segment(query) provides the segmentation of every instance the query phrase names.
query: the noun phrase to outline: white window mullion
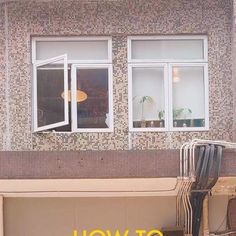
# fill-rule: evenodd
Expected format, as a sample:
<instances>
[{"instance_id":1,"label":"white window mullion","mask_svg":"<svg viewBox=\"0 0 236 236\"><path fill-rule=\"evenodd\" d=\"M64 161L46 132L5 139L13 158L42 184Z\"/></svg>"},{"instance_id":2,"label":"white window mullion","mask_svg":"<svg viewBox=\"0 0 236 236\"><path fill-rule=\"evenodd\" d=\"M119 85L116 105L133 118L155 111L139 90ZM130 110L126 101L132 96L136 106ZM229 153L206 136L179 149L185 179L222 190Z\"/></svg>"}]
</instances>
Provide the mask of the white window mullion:
<instances>
[{"instance_id":1,"label":"white window mullion","mask_svg":"<svg viewBox=\"0 0 236 236\"><path fill-rule=\"evenodd\" d=\"M166 97L167 100L166 105L167 103L166 112L166 127L168 131L172 131L172 100L172 93L171 77L171 67L169 63L166 66L166 87L167 93Z\"/></svg>"},{"instance_id":2,"label":"white window mullion","mask_svg":"<svg viewBox=\"0 0 236 236\"><path fill-rule=\"evenodd\" d=\"M209 130L209 86L208 69L208 64L204 64L204 78L205 94L204 92L205 98L205 129L208 130Z\"/></svg>"},{"instance_id":3,"label":"white window mullion","mask_svg":"<svg viewBox=\"0 0 236 236\"><path fill-rule=\"evenodd\" d=\"M133 101L132 97L133 99L132 83L132 65L129 64L128 67L128 116L129 130L132 131L133 131Z\"/></svg>"},{"instance_id":4,"label":"white window mullion","mask_svg":"<svg viewBox=\"0 0 236 236\"><path fill-rule=\"evenodd\" d=\"M71 72L71 122L72 132L76 132L77 127L77 97L76 93L77 89L77 84L76 73L76 69L75 65L72 65Z\"/></svg>"},{"instance_id":5,"label":"white window mullion","mask_svg":"<svg viewBox=\"0 0 236 236\"><path fill-rule=\"evenodd\" d=\"M114 111L113 107L114 109L113 100L113 68L112 64L108 64L107 67L108 65L108 96L109 102L108 100L109 104L109 128L108 128L110 132L114 132Z\"/></svg>"},{"instance_id":6,"label":"white window mullion","mask_svg":"<svg viewBox=\"0 0 236 236\"><path fill-rule=\"evenodd\" d=\"M173 96L172 79L172 66L169 62L168 67L168 129L171 131L173 131Z\"/></svg>"},{"instance_id":7,"label":"white window mullion","mask_svg":"<svg viewBox=\"0 0 236 236\"><path fill-rule=\"evenodd\" d=\"M33 98L33 105L32 109L33 117L33 130L35 133L38 126L38 119L37 102L37 67L34 63L33 66L33 92L32 90Z\"/></svg>"}]
</instances>

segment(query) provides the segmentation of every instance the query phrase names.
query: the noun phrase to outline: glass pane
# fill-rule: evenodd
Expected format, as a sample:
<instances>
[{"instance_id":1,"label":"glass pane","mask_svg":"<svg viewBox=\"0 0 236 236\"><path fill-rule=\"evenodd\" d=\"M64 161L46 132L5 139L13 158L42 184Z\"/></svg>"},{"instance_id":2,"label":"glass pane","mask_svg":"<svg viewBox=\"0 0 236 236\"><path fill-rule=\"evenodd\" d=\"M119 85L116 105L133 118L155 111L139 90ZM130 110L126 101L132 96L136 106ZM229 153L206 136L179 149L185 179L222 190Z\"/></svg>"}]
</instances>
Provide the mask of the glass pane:
<instances>
[{"instance_id":1,"label":"glass pane","mask_svg":"<svg viewBox=\"0 0 236 236\"><path fill-rule=\"evenodd\" d=\"M205 127L205 97L204 93L205 89L204 84L204 67L198 66L197 67L191 66L177 66L172 68L173 95L173 127Z\"/></svg>"},{"instance_id":2,"label":"glass pane","mask_svg":"<svg viewBox=\"0 0 236 236\"><path fill-rule=\"evenodd\" d=\"M108 59L108 42L109 41L106 40L102 41L43 41L37 42L36 47L36 60L44 60L46 59L55 57L59 55L67 54L68 58L68 60L101 60Z\"/></svg>"},{"instance_id":3,"label":"glass pane","mask_svg":"<svg viewBox=\"0 0 236 236\"><path fill-rule=\"evenodd\" d=\"M77 118L78 116L77 123L77 127L81 129L82 128L108 128L110 119L109 116L109 102L108 79L108 68L98 68L94 69L90 69L77 69Z\"/></svg>"},{"instance_id":4,"label":"glass pane","mask_svg":"<svg viewBox=\"0 0 236 236\"><path fill-rule=\"evenodd\" d=\"M37 97L38 127L49 125L65 121L64 99L61 95L64 90L64 66L63 61L64 60L49 64L42 66L37 67Z\"/></svg>"},{"instance_id":5,"label":"glass pane","mask_svg":"<svg viewBox=\"0 0 236 236\"><path fill-rule=\"evenodd\" d=\"M132 72L132 76L133 102L133 128L158 127L164 127L165 125L164 118L165 120L165 111L164 113L165 105L164 80L164 68L138 68L133 68Z\"/></svg>"},{"instance_id":6,"label":"glass pane","mask_svg":"<svg viewBox=\"0 0 236 236\"><path fill-rule=\"evenodd\" d=\"M178 59L190 59L188 60L195 59L203 59L204 57L204 47L203 40L201 39L197 39L195 40L133 40L132 43L132 59L167 59L171 60Z\"/></svg>"}]
</instances>

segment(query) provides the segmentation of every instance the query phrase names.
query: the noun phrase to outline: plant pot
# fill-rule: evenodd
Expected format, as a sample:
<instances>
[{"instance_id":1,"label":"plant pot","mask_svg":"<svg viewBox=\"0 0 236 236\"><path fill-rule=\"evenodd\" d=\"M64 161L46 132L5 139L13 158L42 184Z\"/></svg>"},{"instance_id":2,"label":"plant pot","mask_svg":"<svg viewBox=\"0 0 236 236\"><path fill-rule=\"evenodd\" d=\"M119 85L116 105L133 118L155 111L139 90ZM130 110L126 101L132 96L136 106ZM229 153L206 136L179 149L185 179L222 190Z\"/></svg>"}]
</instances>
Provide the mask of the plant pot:
<instances>
[{"instance_id":1,"label":"plant pot","mask_svg":"<svg viewBox=\"0 0 236 236\"><path fill-rule=\"evenodd\" d=\"M141 128L145 128L146 126L146 121L145 120L141 120Z\"/></svg>"},{"instance_id":2,"label":"plant pot","mask_svg":"<svg viewBox=\"0 0 236 236\"><path fill-rule=\"evenodd\" d=\"M164 127L164 122L162 121L160 121L160 126L161 128Z\"/></svg>"}]
</instances>

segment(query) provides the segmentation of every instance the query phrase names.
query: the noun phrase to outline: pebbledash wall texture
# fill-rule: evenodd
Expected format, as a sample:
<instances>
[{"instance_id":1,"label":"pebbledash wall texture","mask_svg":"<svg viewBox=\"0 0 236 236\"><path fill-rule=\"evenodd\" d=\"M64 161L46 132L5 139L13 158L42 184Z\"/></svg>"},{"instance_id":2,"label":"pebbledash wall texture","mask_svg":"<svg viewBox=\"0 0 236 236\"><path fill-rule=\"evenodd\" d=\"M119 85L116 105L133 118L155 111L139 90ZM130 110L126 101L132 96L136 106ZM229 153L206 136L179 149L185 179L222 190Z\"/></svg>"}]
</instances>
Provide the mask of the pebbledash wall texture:
<instances>
[{"instance_id":1,"label":"pebbledash wall texture","mask_svg":"<svg viewBox=\"0 0 236 236\"><path fill-rule=\"evenodd\" d=\"M129 146L129 140L131 140L133 149L161 149L178 148L184 142L193 138L202 138L232 140L233 136L233 104L232 71L232 50L231 46L233 13L233 1L227 0L90 0L64 1L60 0L46 1L22 1L0 3L0 134L0 150L127 150ZM128 128L128 100L127 55L127 35L173 35L192 34L203 34L208 35L209 50L210 130L206 132L151 132L139 133L135 132L129 135ZM87 133L60 134L54 133L40 134L32 133L32 76L31 53L31 36L83 36L105 35L112 36L113 44L113 76L114 110L114 133Z\"/></svg>"},{"instance_id":2,"label":"pebbledash wall texture","mask_svg":"<svg viewBox=\"0 0 236 236\"><path fill-rule=\"evenodd\" d=\"M235 120L236 114L236 78L235 80L236 76L236 0L234 0L233 3L233 31L232 33L233 37L232 43L233 49L232 53L233 63L233 68L232 72L233 80L233 112L234 110L233 118L234 116L233 123L233 140L236 141L236 118Z\"/></svg>"}]
</instances>

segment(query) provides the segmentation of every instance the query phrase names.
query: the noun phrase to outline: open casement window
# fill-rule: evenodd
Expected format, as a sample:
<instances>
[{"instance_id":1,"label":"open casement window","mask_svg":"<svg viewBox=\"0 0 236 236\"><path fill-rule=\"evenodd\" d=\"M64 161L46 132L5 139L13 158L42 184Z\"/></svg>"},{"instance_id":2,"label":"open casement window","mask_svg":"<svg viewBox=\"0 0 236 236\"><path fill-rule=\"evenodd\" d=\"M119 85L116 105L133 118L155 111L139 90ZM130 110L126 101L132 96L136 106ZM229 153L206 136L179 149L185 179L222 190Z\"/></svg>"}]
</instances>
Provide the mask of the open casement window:
<instances>
[{"instance_id":1,"label":"open casement window","mask_svg":"<svg viewBox=\"0 0 236 236\"><path fill-rule=\"evenodd\" d=\"M187 36L134 36L128 37L128 63L129 73L128 77L129 85L129 131L149 131L205 131L209 129L208 68L208 60L207 37L200 35Z\"/></svg>"},{"instance_id":2,"label":"open casement window","mask_svg":"<svg viewBox=\"0 0 236 236\"><path fill-rule=\"evenodd\" d=\"M69 125L68 96L68 70L67 55L62 55L46 60L42 61L39 63L34 64L34 70L33 91L34 97L33 101L34 107L34 131L44 131L57 128L62 126Z\"/></svg>"},{"instance_id":3,"label":"open casement window","mask_svg":"<svg viewBox=\"0 0 236 236\"><path fill-rule=\"evenodd\" d=\"M32 39L32 61L34 70L33 105L34 116L33 121L33 131L60 132L113 132L113 103L112 68L112 41L111 37L36 37Z\"/></svg>"}]
</instances>

